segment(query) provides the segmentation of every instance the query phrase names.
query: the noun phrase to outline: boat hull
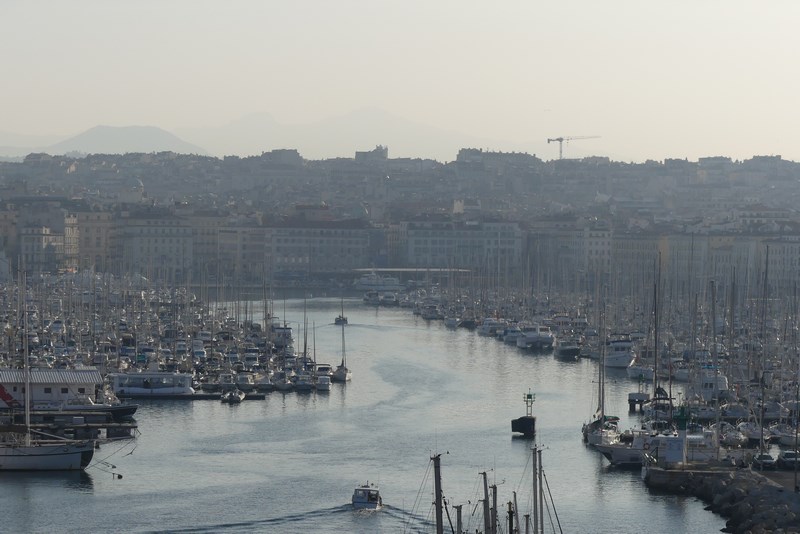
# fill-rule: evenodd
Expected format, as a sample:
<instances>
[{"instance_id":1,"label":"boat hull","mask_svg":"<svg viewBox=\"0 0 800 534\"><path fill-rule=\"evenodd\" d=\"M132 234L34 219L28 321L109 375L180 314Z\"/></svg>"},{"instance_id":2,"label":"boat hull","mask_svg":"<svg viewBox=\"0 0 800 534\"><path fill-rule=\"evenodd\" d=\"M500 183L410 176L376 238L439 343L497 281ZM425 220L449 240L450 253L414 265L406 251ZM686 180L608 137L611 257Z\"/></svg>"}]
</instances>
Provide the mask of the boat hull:
<instances>
[{"instance_id":1,"label":"boat hull","mask_svg":"<svg viewBox=\"0 0 800 534\"><path fill-rule=\"evenodd\" d=\"M0 447L0 471L55 471L82 470L86 468L92 460L94 452L94 447L92 442L84 443L54 444L23 446L12 446Z\"/></svg>"}]
</instances>

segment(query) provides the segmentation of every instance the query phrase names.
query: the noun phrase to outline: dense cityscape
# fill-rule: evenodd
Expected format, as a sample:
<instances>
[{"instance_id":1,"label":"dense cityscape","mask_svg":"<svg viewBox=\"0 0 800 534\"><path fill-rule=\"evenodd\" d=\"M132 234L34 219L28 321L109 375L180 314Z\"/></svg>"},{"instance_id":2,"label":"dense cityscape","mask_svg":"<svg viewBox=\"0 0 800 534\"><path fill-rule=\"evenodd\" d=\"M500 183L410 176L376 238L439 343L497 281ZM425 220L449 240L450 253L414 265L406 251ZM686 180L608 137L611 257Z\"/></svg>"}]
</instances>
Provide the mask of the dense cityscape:
<instances>
[{"instance_id":1,"label":"dense cityscape","mask_svg":"<svg viewBox=\"0 0 800 534\"><path fill-rule=\"evenodd\" d=\"M790 289L797 280L800 255L800 220L796 211L800 165L777 156L762 156L739 162L723 157L626 164L599 157L545 161L531 154L462 149L453 162L389 157L389 148L380 146L353 156L311 162L294 150L274 150L258 156L217 158L171 153L54 156L32 153L21 162L0 162L2 270L8 277L21 266L31 275L92 269L97 272L137 274L169 283L284 284L311 285L351 279L355 269L465 269L503 285L552 287L570 290L590 289L596 279L613 280L622 288L652 271L656 256L675 285L691 277L727 284L735 272L740 281L755 280L769 255L770 287Z\"/></svg>"}]
</instances>

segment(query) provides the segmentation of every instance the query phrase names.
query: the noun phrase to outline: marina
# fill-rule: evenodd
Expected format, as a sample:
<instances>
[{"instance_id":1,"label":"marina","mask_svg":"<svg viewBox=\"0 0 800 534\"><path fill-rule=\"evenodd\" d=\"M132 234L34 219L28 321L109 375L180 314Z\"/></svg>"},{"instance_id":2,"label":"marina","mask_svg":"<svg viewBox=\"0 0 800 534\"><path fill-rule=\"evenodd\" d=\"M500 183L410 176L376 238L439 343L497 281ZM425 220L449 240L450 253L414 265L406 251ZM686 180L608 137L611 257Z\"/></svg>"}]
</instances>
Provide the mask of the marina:
<instances>
[{"instance_id":1,"label":"marina","mask_svg":"<svg viewBox=\"0 0 800 534\"><path fill-rule=\"evenodd\" d=\"M441 321L425 320L403 307L365 307L357 297L344 300L349 320L346 329L347 364L353 379L332 384L328 392L271 391L261 399L230 406L217 402L178 402L167 399L140 399L136 417L139 429L134 454L99 458L116 468L96 463L78 477L24 476L3 479L8 489L0 498L3 508L11 511L6 521L11 530L41 530L53 522L74 521L85 530L103 530L119 524L135 525L137 531L235 532L256 530L282 532L432 532L431 488L423 484L429 455L442 452L442 486L449 503L464 505L464 528L483 530L482 513L466 509L483 497L476 492L480 472L487 472L503 503L515 493L522 509L529 500L531 440L509 433L509 421L521 416L521 392L535 391L536 441L541 447L549 484L564 532L640 532L645 524L653 532L717 532L726 524L723 518L708 512L698 498L651 493L636 472L612 468L601 454L587 447L580 438L580 427L597 406L596 382L598 362L589 358L565 363L548 352L530 352L462 328L450 329ZM292 326L302 324L304 313L313 327L317 360L341 362L343 327L332 324L343 303L337 298L287 299L282 314ZM619 414L621 429L639 425L640 415L627 413L627 395L635 385L623 370L607 369L606 402L609 412ZM380 484L383 509L367 516L352 513L352 489L367 479ZM56 504L33 514L30 502L45 499ZM125 474L120 481L109 472ZM124 500L125 507L111 505Z\"/></svg>"}]
</instances>

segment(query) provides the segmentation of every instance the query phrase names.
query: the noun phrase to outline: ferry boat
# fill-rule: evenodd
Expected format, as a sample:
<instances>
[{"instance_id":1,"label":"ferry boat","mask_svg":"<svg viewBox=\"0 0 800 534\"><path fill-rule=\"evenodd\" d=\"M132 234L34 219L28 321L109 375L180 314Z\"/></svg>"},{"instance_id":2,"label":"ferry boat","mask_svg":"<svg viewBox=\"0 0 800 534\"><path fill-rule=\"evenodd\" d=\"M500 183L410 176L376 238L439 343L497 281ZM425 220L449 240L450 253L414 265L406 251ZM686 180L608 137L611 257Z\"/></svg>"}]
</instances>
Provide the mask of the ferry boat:
<instances>
[{"instance_id":1,"label":"ferry boat","mask_svg":"<svg viewBox=\"0 0 800 534\"><path fill-rule=\"evenodd\" d=\"M376 273L372 272L363 275L354 281L354 289L362 291L397 292L405 289L404 285L400 282L399 278L390 276L382 276Z\"/></svg>"},{"instance_id":2,"label":"ferry boat","mask_svg":"<svg viewBox=\"0 0 800 534\"><path fill-rule=\"evenodd\" d=\"M380 495L379 488L373 484L368 483L356 487L352 496L352 504L355 509L360 509L379 510L382 506L382 499Z\"/></svg>"}]
</instances>

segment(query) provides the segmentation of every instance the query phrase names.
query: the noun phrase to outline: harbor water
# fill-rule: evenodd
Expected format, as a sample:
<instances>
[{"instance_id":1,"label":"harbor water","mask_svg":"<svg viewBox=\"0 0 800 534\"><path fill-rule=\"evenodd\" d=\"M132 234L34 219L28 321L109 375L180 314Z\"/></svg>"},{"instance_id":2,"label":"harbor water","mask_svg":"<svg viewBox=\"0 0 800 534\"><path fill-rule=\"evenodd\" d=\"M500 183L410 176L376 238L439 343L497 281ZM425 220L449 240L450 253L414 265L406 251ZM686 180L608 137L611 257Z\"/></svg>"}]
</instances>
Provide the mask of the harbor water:
<instances>
[{"instance_id":1,"label":"harbor water","mask_svg":"<svg viewBox=\"0 0 800 534\"><path fill-rule=\"evenodd\" d=\"M558 520L564 533L717 533L726 523L693 498L653 493L644 486L638 471L612 469L601 455L582 443L581 428L598 407L597 362L587 360L565 363L548 354L532 354L464 329L448 330L441 321L425 321L407 309L367 307L357 298L343 302L349 322L345 329L347 363L353 374L352 382L334 385L329 393L268 393L265 400L246 400L238 406L214 401L142 401L136 416L141 436L127 445L104 444L85 473L28 474L2 473L0 506L5 532L195 532L358 533L433 532L433 476L428 467L431 454L441 454L443 493L449 505L463 505L463 521L466 531L483 530L481 471L497 486L500 517L515 493L521 511L530 510L532 440L512 437L510 420L525 414L524 395L530 390L536 395L533 407L546 480L554 505L545 522L547 532ZM294 328L298 350L306 343L318 362L340 363L343 331L332 323L341 310L339 298L324 298L275 304L281 314ZM621 429L636 425L639 418L628 415L627 396L638 384L611 370L606 375L606 412L621 416ZM351 510L350 500L354 487L367 481L379 485L385 508L376 512ZM303 336L304 309L309 327Z\"/></svg>"}]
</instances>

